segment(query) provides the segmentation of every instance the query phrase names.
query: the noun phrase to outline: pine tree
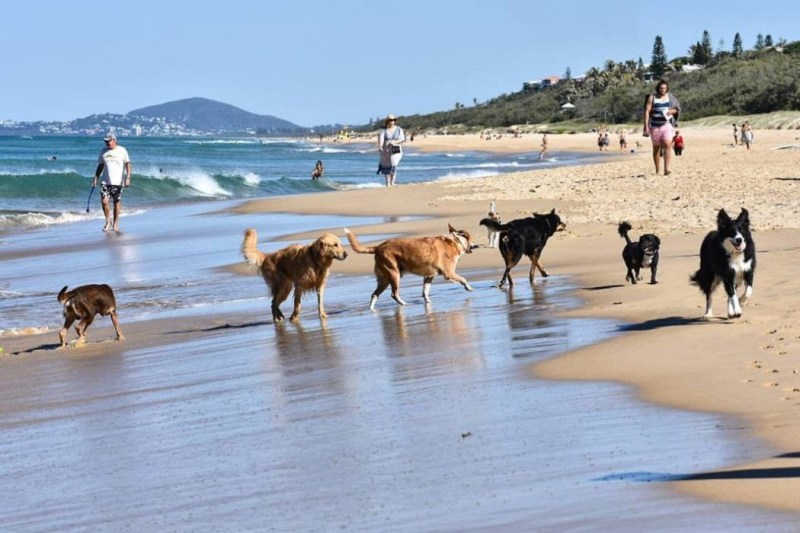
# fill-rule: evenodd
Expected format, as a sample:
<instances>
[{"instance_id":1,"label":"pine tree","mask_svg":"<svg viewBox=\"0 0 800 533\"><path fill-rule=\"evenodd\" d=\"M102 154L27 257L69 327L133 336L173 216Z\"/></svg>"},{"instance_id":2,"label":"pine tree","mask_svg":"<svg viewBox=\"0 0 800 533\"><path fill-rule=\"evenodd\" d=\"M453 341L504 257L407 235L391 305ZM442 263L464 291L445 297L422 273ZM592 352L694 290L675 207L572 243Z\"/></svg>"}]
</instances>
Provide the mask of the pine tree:
<instances>
[{"instance_id":1,"label":"pine tree","mask_svg":"<svg viewBox=\"0 0 800 533\"><path fill-rule=\"evenodd\" d=\"M713 56L710 33L707 31L703 31L703 37L701 43L702 43L703 61L701 64L705 65L708 64Z\"/></svg>"},{"instance_id":2,"label":"pine tree","mask_svg":"<svg viewBox=\"0 0 800 533\"><path fill-rule=\"evenodd\" d=\"M737 58L741 57L743 54L743 49L742 40L740 34L737 32L734 37L732 51L733 56Z\"/></svg>"},{"instance_id":3,"label":"pine tree","mask_svg":"<svg viewBox=\"0 0 800 533\"><path fill-rule=\"evenodd\" d=\"M764 47L764 39L761 33L758 33L755 45L755 50L762 50Z\"/></svg>"},{"instance_id":4,"label":"pine tree","mask_svg":"<svg viewBox=\"0 0 800 533\"><path fill-rule=\"evenodd\" d=\"M771 35L772 34L767 34L765 38L764 43L765 47L772 47L773 45L773 39Z\"/></svg>"},{"instance_id":5,"label":"pine tree","mask_svg":"<svg viewBox=\"0 0 800 533\"><path fill-rule=\"evenodd\" d=\"M567 80L571 80L572 78L571 70L569 66L566 69L564 76L564 79Z\"/></svg>"},{"instance_id":6,"label":"pine tree","mask_svg":"<svg viewBox=\"0 0 800 533\"><path fill-rule=\"evenodd\" d=\"M659 78L666 72L668 62L661 35L656 35L654 43L652 53L650 69L654 77Z\"/></svg>"}]
</instances>

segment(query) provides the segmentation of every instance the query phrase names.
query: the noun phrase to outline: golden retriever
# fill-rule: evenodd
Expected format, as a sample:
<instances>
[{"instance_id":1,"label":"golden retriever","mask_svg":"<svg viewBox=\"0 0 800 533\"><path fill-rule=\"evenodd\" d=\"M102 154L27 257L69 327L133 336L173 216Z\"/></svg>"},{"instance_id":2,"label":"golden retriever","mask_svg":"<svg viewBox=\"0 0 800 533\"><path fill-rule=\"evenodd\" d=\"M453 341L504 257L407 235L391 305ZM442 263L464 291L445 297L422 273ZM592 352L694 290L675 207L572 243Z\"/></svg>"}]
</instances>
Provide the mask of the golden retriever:
<instances>
[{"instance_id":1,"label":"golden retriever","mask_svg":"<svg viewBox=\"0 0 800 533\"><path fill-rule=\"evenodd\" d=\"M115 297L110 286L103 284L82 285L68 292L68 286L64 286L59 293L57 299L63 306L64 324L59 333L60 344L62 348L67 346L66 337L69 329L75 320L81 319L75 327L78 337L75 346L80 346L86 343L85 331L92 323L96 315L106 316L110 315L118 340L124 339L117 317Z\"/></svg>"},{"instance_id":2,"label":"golden retriever","mask_svg":"<svg viewBox=\"0 0 800 533\"><path fill-rule=\"evenodd\" d=\"M290 320L295 321L299 319L302 295L309 290L317 291L319 318L326 318L323 301L325 285L334 259L344 260L348 255L339 238L332 234L325 234L309 245L305 246L295 244L269 254L257 249L257 234L255 228L245 230L241 251L243 256L251 266L257 268L270 289L272 296L271 306L273 318L277 323L285 318L278 306L286 300L294 287L294 308Z\"/></svg>"},{"instance_id":3,"label":"golden retriever","mask_svg":"<svg viewBox=\"0 0 800 533\"><path fill-rule=\"evenodd\" d=\"M404 273L409 272L423 277L423 298L426 303L430 302L429 293L434 276L438 273L448 280L460 283L468 292L473 290L466 280L455 272L458 261L464 253L471 253L475 246L469 233L463 230L458 230L448 224L449 234L444 236L413 238L396 238L390 239L376 246L362 246L351 231L345 228L345 233L355 253L374 254L375 265L374 270L378 284L371 297L370 306L371 311L380 295L390 284L392 289L392 297L399 305L405 305L399 294L399 286L400 278Z\"/></svg>"}]
</instances>

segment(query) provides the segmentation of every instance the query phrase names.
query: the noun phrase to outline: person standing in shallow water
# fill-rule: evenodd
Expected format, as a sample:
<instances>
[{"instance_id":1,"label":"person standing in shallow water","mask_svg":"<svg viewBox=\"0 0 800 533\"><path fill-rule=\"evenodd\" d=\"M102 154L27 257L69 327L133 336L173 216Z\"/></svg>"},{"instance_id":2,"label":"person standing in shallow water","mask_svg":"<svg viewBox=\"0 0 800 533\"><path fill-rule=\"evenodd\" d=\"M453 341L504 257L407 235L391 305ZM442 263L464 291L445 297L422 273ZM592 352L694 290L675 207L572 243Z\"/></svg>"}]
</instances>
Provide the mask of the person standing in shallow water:
<instances>
[{"instance_id":1,"label":"person standing in shallow water","mask_svg":"<svg viewBox=\"0 0 800 533\"><path fill-rule=\"evenodd\" d=\"M96 187L98 179L102 177L101 192L100 190L102 207L105 218L105 224L102 231L119 230L119 219L122 209L121 197L123 188L130 187L132 168L127 149L117 144L117 139L115 133L108 133L104 138L105 145L98 158L98 164L91 187ZM114 206L112 220L109 200L113 200Z\"/></svg>"},{"instance_id":2,"label":"person standing in shallow water","mask_svg":"<svg viewBox=\"0 0 800 533\"><path fill-rule=\"evenodd\" d=\"M674 125L680 113L680 106L677 100L669 91L669 87L666 81L662 79L656 84L656 92L648 97L645 107L644 117L643 136L651 136L653 148L653 159L657 175L660 171L660 164L663 153L664 165L664 176L671 175L670 165L672 157L671 143L675 135Z\"/></svg>"},{"instance_id":3,"label":"person standing in shallow water","mask_svg":"<svg viewBox=\"0 0 800 533\"><path fill-rule=\"evenodd\" d=\"M315 167L311 174L311 176L313 180L317 180L323 176L324 172L324 166L321 160L318 160L315 165Z\"/></svg>"},{"instance_id":4,"label":"person standing in shallow water","mask_svg":"<svg viewBox=\"0 0 800 533\"><path fill-rule=\"evenodd\" d=\"M402 149L400 145L405 141L405 136L403 130L397 124L397 120L395 116L391 114L385 118L385 126L380 130L378 140L378 147L380 154L380 161L377 173L384 175L387 187L395 185L396 171L403 154Z\"/></svg>"}]
</instances>

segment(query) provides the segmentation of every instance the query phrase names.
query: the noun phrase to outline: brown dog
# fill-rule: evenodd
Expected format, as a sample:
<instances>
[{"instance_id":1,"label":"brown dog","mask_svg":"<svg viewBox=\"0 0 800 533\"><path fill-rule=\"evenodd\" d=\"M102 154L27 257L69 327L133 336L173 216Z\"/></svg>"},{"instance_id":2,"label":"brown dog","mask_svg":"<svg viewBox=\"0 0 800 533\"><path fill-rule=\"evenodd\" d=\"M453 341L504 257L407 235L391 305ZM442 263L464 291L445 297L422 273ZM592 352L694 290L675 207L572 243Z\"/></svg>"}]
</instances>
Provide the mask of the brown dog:
<instances>
[{"instance_id":1,"label":"brown dog","mask_svg":"<svg viewBox=\"0 0 800 533\"><path fill-rule=\"evenodd\" d=\"M270 289L272 296L271 306L273 318L276 322L285 318L278 306L287 299L294 287L294 310L289 320L295 321L299 319L301 308L301 296L310 289L316 291L318 296L319 318L326 318L323 301L325 285L333 260L343 260L348 256L341 242L335 235L328 233L319 238L311 244L306 246L295 244L270 254L264 253L257 249L257 233L253 228L245 230L241 253L249 264L257 268Z\"/></svg>"},{"instance_id":2,"label":"brown dog","mask_svg":"<svg viewBox=\"0 0 800 533\"><path fill-rule=\"evenodd\" d=\"M362 246L352 232L345 227L346 236L355 252L375 255L375 263L374 270L378 284L371 298L370 307L372 311L380 294L391 284L393 298L399 305L405 305L399 294L400 277L407 271L423 277L423 300L430 303L429 292L434 276L438 273L448 280L458 282L468 291L473 290L466 280L455 272L458 261L464 253L471 253L475 247L468 232L456 229L448 224L449 234L444 236L416 238L398 238L390 239L377 246Z\"/></svg>"},{"instance_id":3,"label":"brown dog","mask_svg":"<svg viewBox=\"0 0 800 533\"><path fill-rule=\"evenodd\" d=\"M103 284L92 284L78 287L68 292L68 286L64 286L58 295L58 300L63 306L65 321L63 326L59 333L61 347L67 347L66 338L68 330L75 320L80 319L79 323L75 327L78 337L76 347L86 343L85 331L92 323L96 315L110 316L117 335L117 340L124 340L117 317L115 297L110 286Z\"/></svg>"}]
</instances>

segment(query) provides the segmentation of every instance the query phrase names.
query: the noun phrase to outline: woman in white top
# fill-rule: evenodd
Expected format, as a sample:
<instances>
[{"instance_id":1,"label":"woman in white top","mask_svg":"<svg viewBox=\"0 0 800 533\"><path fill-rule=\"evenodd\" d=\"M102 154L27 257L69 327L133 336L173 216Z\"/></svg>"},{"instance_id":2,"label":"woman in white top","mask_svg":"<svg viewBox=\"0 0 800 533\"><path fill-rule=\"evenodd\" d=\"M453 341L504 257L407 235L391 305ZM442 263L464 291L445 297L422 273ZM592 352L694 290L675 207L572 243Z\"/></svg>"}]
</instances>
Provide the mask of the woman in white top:
<instances>
[{"instance_id":1,"label":"woman in white top","mask_svg":"<svg viewBox=\"0 0 800 533\"><path fill-rule=\"evenodd\" d=\"M397 120L395 116L391 114L385 118L385 126L379 131L378 145L380 156L380 161L377 173L384 175L387 187L393 186L395 183L396 170L402 157L402 149L400 145L405 141L405 136L403 130L397 124Z\"/></svg>"}]
</instances>

